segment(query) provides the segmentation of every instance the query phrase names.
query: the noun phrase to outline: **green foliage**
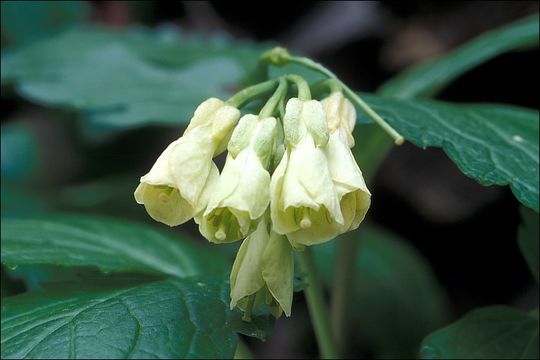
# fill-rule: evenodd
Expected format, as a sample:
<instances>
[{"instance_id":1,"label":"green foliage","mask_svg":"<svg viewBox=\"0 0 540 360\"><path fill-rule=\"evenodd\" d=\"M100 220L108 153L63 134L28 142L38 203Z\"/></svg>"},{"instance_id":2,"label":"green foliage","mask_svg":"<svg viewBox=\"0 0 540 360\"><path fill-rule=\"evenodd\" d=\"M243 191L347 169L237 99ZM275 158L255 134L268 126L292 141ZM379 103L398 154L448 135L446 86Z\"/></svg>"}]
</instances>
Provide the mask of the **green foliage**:
<instances>
[{"instance_id":1,"label":"green foliage","mask_svg":"<svg viewBox=\"0 0 540 360\"><path fill-rule=\"evenodd\" d=\"M39 161L39 148L35 133L28 126L21 122L12 122L2 126L0 138L1 140L1 175L4 180L21 182L27 180L38 173Z\"/></svg>"},{"instance_id":2,"label":"green foliage","mask_svg":"<svg viewBox=\"0 0 540 360\"><path fill-rule=\"evenodd\" d=\"M342 236L352 236L360 242L354 270L354 281L349 290L353 298L350 302L352 306L350 316L360 324L360 329L352 331L370 344L377 357L392 358L400 357L405 358L414 356L423 337L444 323L447 315L447 306L444 295L429 266L419 253L402 239L379 229L366 226L362 229ZM315 251L317 266L327 282L331 284L333 271L337 260L335 249L341 240L331 242L315 247Z\"/></svg>"},{"instance_id":3,"label":"green foliage","mask_svg":"<svg viewBox=\"0 0 540 360\"><path fill-rule=\"evenodd\" d=\"M89 12L89 8L86 3L77 1L2 1L1 5L2 39L2 46L5 40L9 46L18 46L52 35L77 23L88 18Z\"/></svg>"},{"instance_id":4,"label":"green foliage","mask_svg":"<svg viewBox=\"0 0 540 360\"><path fill-rule=\"evenodd\" d=\"M222 274L228 270L227 260L218 252L202 246L196 246L185 236L172 236L140 224L129 222L97 217L65 216L45 217L38 219L7 219L2 221L1 231L2 251L2 263L10 265L33 264L46 264L68 266L95 266L104 271L134 271L153 274L163 274L181 278L191 276L205 274Z\"/></svg>"},{"instance_id":5,"label":"green foliage","mask_svg":"<svg viewBox=\"0 0 540 360\"><path fill-rule=\"evenodd\" d=\"M467 71L503 53L514 50L538 46L539 36L539 18L537 14L493 31L484 34L453 51L440 57L416 66L392 79L383 85L379 92L385 95L405 99L434 96L448 84Z\"/></svg>"},{"instance_id":6,"label":"green foliage","mask_svg":"<svg viewBox=\"0 0 540 360\"><path fill-rule=\"evenodd\" d=\"M2 332L2 358L154 358L231 358L235 350L237 338L232 329L224 325L229 321L228 302L223 296L229 285L221 280L182 279L161 281L124 288L71 289L71 283L61 284L46 291L25 294L3 300L1 328Z\"/></svg>"},{"instance_id":7,"label":"green foliage","mask_svg":"<svg viewBox=\"0 0 540 360\"><path fill-rule=\"evenodd\" d=\"M248 73L255 64L258 48L232 43L220 38L210 40L182 37L177 33L151 34L141 30L124 33L118 33L86 27L67 32L2 56L2 84L15 84L18 93L31 101L50 106L62 106L86 112L91 127L95 131L104 128L122 129L151 124L179 126L186 125L197 105L209 97L227 97L227 88L232 86Z\"/></svg>"},{"instance_id":8,"label":"green foliage","mask_svg":"<svg viewBox=\"0 0 540 360\"><path fill-rule=\"evenodd\" d=\"M526 208L522 207L521 210L522 223L518 232L518 243L521 251L536 281L539 281L539 239L540 237L539 220L538 214Z\"/></svg>"},{"instance_id":9,"label":"green foliage","mask_svg":"<svg viewBox=\"0 0 540 360\"><path fill-rule=\"evenodd\" d=\"M421 352L422 358L429 359L534 359L539 357L539 327L538 318L505 306L492 306L472 311L456 322L429 335L423 342Z\"/></svg>"},{"instance_id":10,"label":"green foliage","mask_svg":"<svg viewBox=\"0 0 540 360\"><path fill-rule=\"evenodd\" d=\"M421 147L435 146L441 147L466 176L471 177L485 185L510 185L515 196L526 206L538 212L539 208L539 112L521 108L499 105L454 105L432 101L409 101L386 99L379 97L365 96L368 103L408 140Z\"/></svg>"}]
</instances>

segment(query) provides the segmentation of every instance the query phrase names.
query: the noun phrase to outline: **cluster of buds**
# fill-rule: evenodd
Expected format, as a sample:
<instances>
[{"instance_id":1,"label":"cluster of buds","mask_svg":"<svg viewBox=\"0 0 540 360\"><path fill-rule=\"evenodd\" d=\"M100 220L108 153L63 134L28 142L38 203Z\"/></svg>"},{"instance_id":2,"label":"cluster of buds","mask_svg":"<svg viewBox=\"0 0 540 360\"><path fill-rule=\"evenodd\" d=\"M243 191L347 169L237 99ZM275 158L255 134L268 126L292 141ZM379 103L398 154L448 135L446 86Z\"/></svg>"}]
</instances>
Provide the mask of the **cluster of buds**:
<instances>
[{"instance_id":1,"label":"cluster of buds","mask_svg":"<svg viewBox=\"0 0 540 360\"><path fill-rule=\"evenodd\" d=\"M299 92L298 97L287 98L289 81L281 79L277 89L258 115L250 114L241 115L237 103L210 98L198 106L184 134L165 149L149 172L141 178L135 193L136 202L144 205L151 218L170 226L180 225L193 218L199 226L200 233L213 244L230 243L243 239L231 271L231 309L237 306L244 310L248 319L253 309L266 302L277 318L283 313L290 317L293 295L294 251L302 251L304 247L325 242L343 233L357 228L363 220L370 205L370 194L351 150L354 145L352 133L356 120L355 108L339 89L320 101L312 99L307 84L296 79ZM228 150L224 167L220 172L212 158Z\"/></svg>"}]
</instances>

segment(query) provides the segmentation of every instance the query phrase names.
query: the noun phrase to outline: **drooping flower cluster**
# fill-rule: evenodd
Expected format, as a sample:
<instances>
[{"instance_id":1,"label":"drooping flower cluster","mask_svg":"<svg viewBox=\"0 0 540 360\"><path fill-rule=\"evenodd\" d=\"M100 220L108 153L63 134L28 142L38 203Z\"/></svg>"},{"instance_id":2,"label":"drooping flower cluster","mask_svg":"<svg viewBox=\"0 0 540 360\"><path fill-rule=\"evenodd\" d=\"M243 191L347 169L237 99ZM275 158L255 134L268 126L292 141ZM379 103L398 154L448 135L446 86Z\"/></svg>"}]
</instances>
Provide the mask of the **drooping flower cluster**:
<instances>
[{"instance_id":1,"label":"drooping flower cluster","mask_svg":"<svg viewBox=\"0 0 540 360\"><path fill-rule=\"evenodd\" d=\"M281 119L272 112L272 116L247 114L240 117L240 111L232 105L214 98L208 99L199 106L184 134L165 149L149 172L143 176L135 192L136 202L143 204L151 217L170 226L180 225L193 217L202 235L212 243L229 243L244 239L240 247L231 272L231 308L238 306L245 311L248 319L252 309L261 303L267 303L277 317L283 312L290 317L292 302L294 267L293 251L328 241L340 234L357 228L363 220L370 205L370 194L351 151L354 141L352 133L356 119L355 109L339 90L321 101L291 97L287 102ZM212 159L228 149L224 167L220 172Z\"/></svg>"}]
</instances>

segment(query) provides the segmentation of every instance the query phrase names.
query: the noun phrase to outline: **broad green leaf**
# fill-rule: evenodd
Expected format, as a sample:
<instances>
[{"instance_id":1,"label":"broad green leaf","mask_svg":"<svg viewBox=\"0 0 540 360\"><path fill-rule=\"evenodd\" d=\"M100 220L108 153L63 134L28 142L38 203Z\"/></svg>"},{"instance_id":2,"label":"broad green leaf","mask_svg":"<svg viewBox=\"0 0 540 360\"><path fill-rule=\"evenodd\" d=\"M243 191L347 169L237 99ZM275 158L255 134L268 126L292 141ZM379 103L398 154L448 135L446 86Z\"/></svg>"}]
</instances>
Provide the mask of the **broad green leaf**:
<instances>
[{"instance_id":1,"label":"broad green leaf","mask_svg":"<svg viewBox=\"0 0 540 360\"><path fill-rule=\"evenodd\" d=\"M204 274L222 274L229 270L229 263L220 253L210 248L196 245L184 235L172 236L146 225L107 218L70 215L72 216L52 216L35 219L6 219L2 221L1 232L2 247L1 252L1 262L9 266L28 264L44 264L66 266L94 266L106 272L130 271L154 274L164 274L182 278L189 276Z\"/></svg>"},{"instance_id":2,"label":"broad green leaf","mask_svg":"<svg viewBox=\"0 0 540 360\"><path fill-rule=\"evenodd\" d=\"M256 64L256 48L241 44L234 44L224 40L191 39L177 35L153 36L140 30L126 33L118 33L92 28L82 28L69 31L46 41L42 41L9 53L2 57L2 84L14 83L19 94L31 101L47 106L62 106L86 112L91 126L97 128L127 128L150 124L179 126L187 124L199 102L211 97L228 98L231 87ZM177 60L167 61L168 57Z\"/></svg>"},{"instance_id":3,"label":"broad green leaf","mask_svg":"<svg viewBox=\"0 0 540 360\"><path fill-rule=\"evenodd\" d=\"M539 326L538 319L520 311L506 306L491 306L472 311L456 322L433 333L424 339L421 350L421 358L432 359L533 359L538 358L539 336Z\"/></svg>"},{"instance_id":4,"label":"broad green leaf","mask_svg":"<svg viewBox=\"0 0 540 360\"><path fill-rule=\"evenodd\" d=\"M14 45L19 46L56 33L84 20L88 17L90 8L87 3L75 1L1 1L2 42L4 46L4 41L10 46Z\"/></svg>"},{"instance_id":5,"label":"broad green leaf","mask_svg":"<svg viewBox=\"0 0 540 360\"><path fill-rule=\"evenodd\" d=\"M440 57L414 67L384 84L379 92L385 95L403 99L408 99L416 97L429 97L434 95L459 76L486 61L508 51L538 46L539 36L539 18L537 14L482 35L451 52Z\"/></svg>"},{"instance_id":6,"label":"broad green leaf","mask_svg":"<svg viewBox=\"0 0 540 360\"><path fill-rule=\"evenodd\" d=\"M521 213L522 223L519 228L518 233L518 243L521 251L536 281L539 281L539 244L540 232L539 217L537 213L535 213L529 209L522 207L520 210Z\"/></svg>"},{"instance_id":7,"label":"broad green leaf","mask_svg":"<svg viewBox=\"0 0 540 360\"><path fill-rule=\"evenodd\" d=\"M1 191L1 215L2 219L16 217L16 218L27 217L34 217L45 213L50 210L50 205L48 201L43 198L43 194L38 193L33 189L29 190L23 187L10 183L6 180L2 178Z\"/></svg>"},{"instance_id":8,"label":"broad green leaf","mask_svg":"<svg viewBox=\"0 0 540 360\"><path fill-rule=\"evenodd\" d=\"M404 101L372 96L363 96L373 108L409 141L423 148L432 146L441 147L463 173L485 185L509 185L517 199L526 206L538 212L539 206L539 117L538 112L521 108L501 105L453 105L432 101Z\"/></svg>"},{"instance_id":9,"label":"broad green leaf","mask_svg":"<svg viewBox=\"0 0 540 360\"><path fill-rule=\"evenodd\" d=\"M223 296L229 286L222 281L193 279L163 281L118 289L95 288L82 290L70 289L67 284L47 291L25 294L3 300L1 328L2 358L219 358L232 358L238 337L228 325L232 315Z\"/></svg>"},{"instance_id":10,"label":"broad green leaf","mask_svg":"<svg viewBox=\"0 0 540 360\"><path fill-rule=\"evenodd\" d=\"M408 245L405 241L373 227L364 226L358 230L342 236L354 237L359 241L357 261L354 272L354 283L350 284L351 308L348 314L360 327L350 332L361 339L369 345L377 358L410 358L415 355L423 337L443 324L447 313L445 297L428 264L415 249ZM331 285L336 259L336 248L341 239L314 247L317 266L326 281Z\"/></svg>"}]
</instances>

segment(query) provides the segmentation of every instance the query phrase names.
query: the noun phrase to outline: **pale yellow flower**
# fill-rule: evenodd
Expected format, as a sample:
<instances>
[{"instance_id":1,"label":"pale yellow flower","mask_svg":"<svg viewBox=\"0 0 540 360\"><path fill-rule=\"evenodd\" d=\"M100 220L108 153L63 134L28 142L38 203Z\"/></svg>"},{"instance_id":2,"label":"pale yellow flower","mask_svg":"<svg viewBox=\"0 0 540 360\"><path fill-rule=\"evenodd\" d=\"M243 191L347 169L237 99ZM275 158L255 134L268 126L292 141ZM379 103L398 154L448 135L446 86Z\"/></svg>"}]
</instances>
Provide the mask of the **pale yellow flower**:
<instances>
[{"instance_id":1,"label":"pale yellow flower","mask_svg":"<svg viewBox=\"0 0 540 360\"><path fill-rule=\"evenodd\" d=\"M229 143L229 153L218 183L215 187L204 214L198 216L194 219L199 225L200 232L211 242L220 243L232 242L245 237L252 229L252 222L263 215L270 201L270 175L267 169L273 151L276 126L276 119L272 117L261 119L254 115L244 115L235 130Z\"/></svg>"},{"instance_id":2,"label":"pale yellow flower","mask_svg":"<svg viewBox=\"0 0 540 360\"><path fill-rule=\"evenodd\" d=\"M240 116L239 110L226 104L219 99L211 98L200 104L182 137L170 144L158 158L156 162L149 172L142 177L134 195L137 202L144 205L151 217L170 226L182 224L204 209L209 198L207 191L218 177L218 172L212 158L224 149L223 144L227 142L233 128Z\"/></svg>"},{"instance_id":3,"label":"pale yellow flower","mask_svg":"<svg viewBox=\"0 0 540 360\"><path fill-rule=\"evenodd\" d=\"M324 107L337 110L327 114L319 102L312 101L302 102L296 99L288 103L284 120L285 132L288 148L279 165L272 176L271 189L271 213L275 231L286 235L293 246L297 248L327 241L344 232L357 228L364 218L370 203L370 194L366 186L360 170L349 148L349 135L354 125L351 120L356 113L343 100L335 96L333 102ZM320 122L323 118L326 134L321 129ZM304 111L307 104L311 107Z\"/></svg>"}]
</instances>

